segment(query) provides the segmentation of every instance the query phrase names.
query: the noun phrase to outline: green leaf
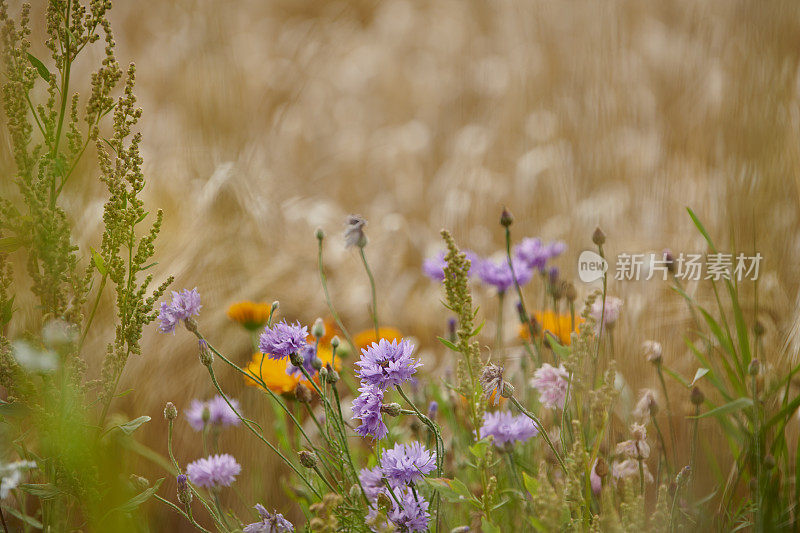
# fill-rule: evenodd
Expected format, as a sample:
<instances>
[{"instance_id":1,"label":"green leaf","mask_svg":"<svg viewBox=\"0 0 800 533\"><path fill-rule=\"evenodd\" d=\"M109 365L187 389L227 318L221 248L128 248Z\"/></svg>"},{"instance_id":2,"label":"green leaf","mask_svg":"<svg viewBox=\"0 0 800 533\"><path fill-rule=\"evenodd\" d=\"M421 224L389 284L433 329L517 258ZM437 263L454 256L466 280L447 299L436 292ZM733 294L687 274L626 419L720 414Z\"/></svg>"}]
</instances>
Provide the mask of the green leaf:
<instances>
[{"instance_id":1,"label":"green leaf","mask_svg":"<svg viewBox=\"0 0 800 533\"><path fill-rule=\"evenodd\" d=\"M485 533L502 533L499 527L488 521L486 517L484 516L481 521L481 530Z\"/></svg>"},{"instance_id":2,"label":"green leaf","mask_svg":"<svg viewBox=\"0 0 800 533\"><path fill-rule=\"evenodd\" d=\"M706 418L711 416L718 417L753 406L753 399L742 397L706 412L696 416L688 416L689 419L697 419Z\"/></svg>"},{"instance_id":3,"label":"green leaf","mask_svg":"<svg viewBox=\"0 0 800 533\"><path fill-rule=\"evenodd\" d=\"M131 512L137 508L143 503L152 497L157 491L164 480L164 477L155 482L152 486L146 489L123 504L110 510L107 514L115 511L119 511L125 513Z\"/></svg>"},{"instance_id":4,"label":"green leaf","mask_svg":"<svg viewBox=\"0 0 800 533\"><path fill-rule=\"evenodd\" d=\"M485 457L488 450L491 445L488 440L482 439L473 445L469 447L470 453L478 459L482 459Z\"/></svg>"},{"instance_id":5,"label":"green leaf","mask_svg":"<svg viewBox=\"0 0 800 533\"><path fill-rule=\"evenodd\" d=\"M42 523L32 517L22 513L14 508L4 505L2 507L4 512L26 523L32 527L40 530L43 529Z\"/></svg>"},{"instance_id":6,"label":"green leaf","mask_svg":"<svg viewBox=\"0 0 800 533\"><path fill-rule=\"evenodd\" d=\"M151 417L147 416L141 416L124 424L118 426L126 435L130 435L143 424L151 420Z\"/></svg>"},{"instance_id":7,"label":"green leaf","mask_svg":"<svg viewBox=\"0 0 800 533\"><path fill-rule=\"evenodd\" d=\"M485 320L480 323L480 325L475 328L470 335L472 337L476 337L480 332L483 328L485 324Z\"/></svg>"},{"instance_id":8,"label":"green leaf","mask_svg":"<svg viewBox=\"0 0 800 533\"><path fill-rule=\"evenodd\" d=\"M550 346L554 353L561 359L565 359L571 354L571 350L567 347L560 344L558 338L548 331L546 331L547 338Z\"/></svg>"},{"instance_id":9,"label":"green leaf","mask_svg":"<svg viewBox=\"0 0 800 533\"><path fill-rule=\"evenodd\" d=\"M690 385L690 387L695 385L697 382L699 380L709 372L709 368L699 368L696 372L696 373Z\"/></svg>"},{"instance_id":10,"label":"green leaf","mask_svg":"<svg viewBox=\"0 0 800 533\"><path fill-rule=\"evenodd\" d=\"M43 484L20 484L19 487L22 491L44 500L53 498L62 492L56 487L57 486L47 483Z\"/></svg>"},{"instance_id":11,"label":"green leaf","mask_svg":"<svg viewBox=\"0 0 800 533\"><path fill-rule=\"evenodd\" d=\"M91 248L91 251L93 262L96 267L101 275L107 275L107 268L104 261L103 257L93 248Z\"/></svg>"},{"instance_id":12,"label":"green leaf","mask_svg":"<svg viewBox=\"0 0 800 533\"><path fill-rule=\"evenodd\" d=\"M450 341L442 337L437 337L440 342L448 348L454 351L459 352L459 350L457 346Z\"/></svg>"},{"instance_id":13,"label":"green leaf","mask_svg":"<svg viewBox=\"0 0 800 533\"><path fill-rule=\"evenodd\" d=\"M526 490L533 496L537 494L539 486L538 480L523 472L523 483Z\"/></svg>"},{"instance_id":14,"label":"green leaf","mask_svg":"<svg viewBox=\"0 0 800 533\"><path fill-rule=\"evenodd\" d=\"M4 238L0 238L0 253L9 253L13 252L18 249L22 246L22 241L15 237L6 237Z\"/></svg>"},{"instance_id":15,"label":"green leaf","mask_svg":"<svg viewBox=\"0 0 800 533\"><path fill-rule=\"evenodd\" d=\"M42 61L37 58L31 54L27 53L28 60L37 70L39 74L44 80L49 82L51 75L49 71Z\"/></svg>"},{"instance_id":16,"label":"green leaf","mask_svg":"<svg viewBox=\"0 0 800 533\"><path fill-rule=\"evenodd\" d=\"M471 493L465 484L457 479L437 478L427 479L428 484L441 495L444 500L451 502L468 502L480 508L480 503Z\"/></svg>"}]
</instances>

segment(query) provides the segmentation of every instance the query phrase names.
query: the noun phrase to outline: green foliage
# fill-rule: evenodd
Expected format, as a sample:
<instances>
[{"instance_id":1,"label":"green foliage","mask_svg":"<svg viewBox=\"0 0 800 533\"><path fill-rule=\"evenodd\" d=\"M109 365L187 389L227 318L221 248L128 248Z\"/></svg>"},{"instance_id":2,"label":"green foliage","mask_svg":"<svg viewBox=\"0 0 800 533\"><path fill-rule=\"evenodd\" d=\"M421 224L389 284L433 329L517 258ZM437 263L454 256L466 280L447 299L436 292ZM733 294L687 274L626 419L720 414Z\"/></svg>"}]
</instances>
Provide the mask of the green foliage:
<instances>
[{"instance_id":1,"label":"green foliage","mask_svg":"<svg viewBox=\"0 0 800 533\"><path fill-rule=\"evenodd\" d=\"M138 147L142 137L132 132L141 113L135 106L133 64L124 76L114 54L114 41L107 15L111 2L98 0L83 5L77 0L53 0L47 3L45 17L47 58L36 58L31 51L30 6L24 4L17 23L9 13L6 1L0 2L0 35L4 76L2 100L14 158L16 193L0 199L0 385L9 392L9 404L3 406L2 421L13 445L0 449L0 464L17 456L36 463L35 482L19 486L20 510L37 509L33 515L18 511L8 513L29 526L61 531L87 524L91 529L124 530L132 528L131 513L155 492L155 487L132 497L130 484L118 475L126 465L120 458L119 447L149 417L104 426L117 383L129 355L138 353L142 328L155 318L153 308L171 280L149 293L152 277L140 275L151 260L162 217L159 211L152 226L143 232L138 227L148 215L139 196L145 184ZM72 230L75 214L65 210L63 197L88 147L97 147L101 178L109 191L103 217L104 233L98 251L79 247ZM103 368L103 383L86 382L82 349L107 281L115 284L118 323ZM75 87L82 84L71 75L74 63L85 48L102 39L105 44L104 57L91 78L83 110ZM17 316L16 305L26 284L37 303L33 316ZM101 122L113 112L110 138L102 137ZM32 332L23 339L8 339L11 323L16 330ZM45 101L34 102L38 84L44 86ZM25 264L25 272L12 272L12 264ZM125 78L122 95L116 96L117 84ZM40 500L39 506L27 502L30 497Z\"/></svg>"}]
</instances>

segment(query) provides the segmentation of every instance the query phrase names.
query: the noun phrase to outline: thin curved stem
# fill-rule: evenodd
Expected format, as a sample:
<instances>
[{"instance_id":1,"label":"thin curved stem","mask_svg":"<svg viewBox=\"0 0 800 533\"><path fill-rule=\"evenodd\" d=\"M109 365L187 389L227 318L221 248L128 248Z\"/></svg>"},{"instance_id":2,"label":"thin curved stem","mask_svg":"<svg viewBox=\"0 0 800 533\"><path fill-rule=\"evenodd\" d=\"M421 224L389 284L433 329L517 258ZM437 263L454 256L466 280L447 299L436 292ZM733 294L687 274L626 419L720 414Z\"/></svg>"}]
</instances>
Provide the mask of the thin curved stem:
<instances>
[{"instance_id":1,"label":"thin curved stem","mask_svg":"<svg viewBox=\"0 0 800 533\"><path fill-rule=\"evenodd\" d=\"M372 299L372 315L375 333L376 341L380 338L379 330L379 324L377 304L377 298L376 287L374 277L367 261L364 250L364 247L359 247L359 251L364 267L369 279Z\"/></svg>"},{"instance_id":2,"label":"thin curved stem","mask_svg":"<svg viewBox=\"0 0 800 533\"><path fill-rule=\"evenodd\" d=\"M536 416L531 413L523 406L519 402L513 395L509 398L515 406L526 416L532 420L536 426L536 428L542 436L558 461L561 468L567 478L569 475L563 460L557 451L540 421Z\"/></svg>"}]
</instances>

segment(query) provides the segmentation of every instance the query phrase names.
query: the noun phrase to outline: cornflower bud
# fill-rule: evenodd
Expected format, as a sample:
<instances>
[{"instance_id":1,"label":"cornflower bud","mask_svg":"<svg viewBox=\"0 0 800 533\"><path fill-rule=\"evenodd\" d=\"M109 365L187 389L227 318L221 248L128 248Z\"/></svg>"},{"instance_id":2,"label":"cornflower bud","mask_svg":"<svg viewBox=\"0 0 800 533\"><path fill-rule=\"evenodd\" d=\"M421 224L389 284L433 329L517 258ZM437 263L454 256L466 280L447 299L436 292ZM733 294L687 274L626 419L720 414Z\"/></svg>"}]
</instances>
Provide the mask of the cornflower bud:
<instances>
[{"instance_id":1,"label":"cornflower bud","mask_svg":"<svg viewBox=\"0 0 800 533\"><path fill-rule=\"evenodd\" d=\"M188 479L185 474L181 474L177 476L177 498L179 502L185 505L189 505L192 500L192 493L188 483Z\"/></svg>"},{"instance_id":2,"label":"cornflower bud","mask_svg":"<svg viewBox=\"0 0 800 533\"><path fill-rule=\"evenodd\" d=\"M577 291L575 285L571 282L567 282L564 290L566 299L570 302L574 302L577 298Z\"/></svg>"},{"instance_id":3,"label":"cornflower bud","mask_svg":"<svg viewBox=\"0 0 800 533\"><path fill-rule=\"evenodd\" d=\"M340 345L340 340L338 336L334 336L331 340L330 342L331 346L333 349L337 349Z\"/></svg>"},{"instance_id":4,"label":"cornflower bud","mask_svg":"<svg viewBox=\"0 0 800 533\"><path fill-rule=\"evenodd\" d=\"M691 403L696 406L700 405L704 402L705 398L704 394L698 387L694 387L691 392L690 399Z\"/></svg>"},{"instance_id":5,"label":"cornflower bud","mask_svg":"<svg viewBox=\"0 0 800 533\"><path fill-rule=\"evenodd\" d=\"M318 227L315 231L315 235L317 239L317 240L321 241L324 239L325 235L325 234L322 228L320 227Z\"/></svg>"},{"instance_id":6,"label":"cornflower bud","mask_svg":"<svg viewBox=\"0 0 800 533\"><path fill-rule=\"evenodd\" d=\"M754 376L758 375L758 374L760 370L760 363L758 359L752 359L748 367L748 371L749 375Z\"/></svg>"},{"instance_id":7,"label":"cornflower bud","mask_svg":"<svg viewBox=\"0 0 800 533\"><path fill-rule=\"evenodd\" d=\"M311 362L312 368L313 368L318 371L322 368L322 362L318 357L314 357Z\"/></svg>"},{"instance_id":8,"label":"cornflower bud","mask_svg":"<svg viewBox=\"0 0 800 533\"><path fill-rule=\"evenodd\" d=\"M199 349L199 359L202 364L207 367L211 367L213 363L214 356L209 347L207 343L203 338L198 341Z\"/></svg>"},{"instance_id":9,"label":"cornflower bud","mask_svg":"<svg viewBox=\"0 0 800 533\"><path fill-rule=\"evenodd\" d=\"M384 404L380 407L381 412L393 417L396 417L400 415L402 410L401 406L397 403L387 403L389 404Z\"/></svg>"},{"instance_id":10,"label":"cornflower bud","mask_svg":"<svg viewBox=\"0 0 800 533\"><path fill-rule=\"evenodd\" d=\"M321 318L317 318L312 327L311 332L315 339L320 340L325 334L325 328L323 320Z\"/></svg>"},{"instance_id":11,"label":"cornflower bud","mask_svg":"<svg viewBox=\"0 0 800 533\"><path fill-rule=\"evenodd\" d=\"M594 231L592 237L592 241L595 245L600 246L604 244L606 240L606 236L604 232L603 232L598 225Z\"/></svg>"},{"instance_id":12,"label":"cornflower bud","mask_svg":"<svg viewBox=\"0 0 800 533\"><path fill-rule=\"evenodd\" d=\"M502 226L507 228L511 226L514 220L512 215L508 209L504 207L500 219L500 223Z\"/></svg>"},{"instance_id":13,"label":"cornflower bud","mask_svg":"<svg viewBox=\"0 0 800 533\"><path fill-rule=\"evenodd\" d=\"M147 489L150 485L149 480L141 476L135 474L131 474L130 480L137 489L143 491Z\"/></svg>"},{"instance_id":14,"label":"cornflower bud","mask_svg":"<svg viewBox=\"0 0 800 533\"><path fill-rule=\"evenodd\" d=\"M311 452L305 450L301 450L298 454L301 465L307 468L314 468L316 465L318 460L315 454Z\"/></svg>"}]
</instances>

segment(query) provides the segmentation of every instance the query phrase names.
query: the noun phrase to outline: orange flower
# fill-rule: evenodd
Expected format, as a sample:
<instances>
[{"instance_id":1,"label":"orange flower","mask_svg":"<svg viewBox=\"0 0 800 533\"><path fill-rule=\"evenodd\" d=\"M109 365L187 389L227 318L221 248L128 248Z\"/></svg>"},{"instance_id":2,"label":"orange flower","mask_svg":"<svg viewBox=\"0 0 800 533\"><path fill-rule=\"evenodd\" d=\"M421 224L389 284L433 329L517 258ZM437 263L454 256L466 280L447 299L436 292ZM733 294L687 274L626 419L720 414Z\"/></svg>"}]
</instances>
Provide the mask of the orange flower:
<instances>
[{"instance_id":1,"label":"orange flower","mask_svg":"<svg viewBox=\"0 0 800 533\"><path fill-rule=\"evenodd\" d=\"M260 352L256 352L253 356L251 362L247 365L246 370L261 378L269 389L276 393L281 394L293 392L300 381L296 376L287 374L287 361L263 356ZM250 386L261 386L252 378L245 377L246 384Z\"/></svg>"},{"instance_id":2,"label":"orange flower","mask_svg":"<svg viewBox=\"0 0 800 533\"><path fill-rule=\"evenodd\" d=\"M276 393L281 394L293 392L300 382L310 389L315 388L301 375L291 375L286 372L288 365L287 359L276 359L266 356L262 357L261 352L256 352L251 361L247 366L246 370L261 378L269 389ZM323 366L331 363L333 353L331 348L326 346L319 346L317 354ZM244 377L246 384L250 386L261 386L253 378ZM341 359L337 357L334 368L338 371L342 369ZM314 377L314 381L319 383L318 377Z\"/></svg>"},{"instance_id":3,"label":"orange flower","mask_svg":"<svg viewBox=\"0 0 800 533\"><path fill-rule=\"evenodd\" d=\"M250 331L255 331L263 328L266 324L269 318L271 310L271 305L266 303L256 303L249 301L241 301L233 304L227 309L227 314L230 319L237 322Z\"/></svg>"},{"instance_id":4,"label":"orange flower","mask_svg":"<svg viewBox=\"0 0 800 533\"><path fill-rule=\"evenodd\" d=\"M536 311L533 314L535 322L535 330L537 337L541 338L543 331L548 331L556 337L564 345L571 345L571 334L572 330L571 325L572 320L570 314L557 314L549 310L544 312ZM520 325L519 332L519 338L526 340L530 338L529 328L524 325ZM579 332L579 327L583 320L580 316L575 316L575 332Z\"/></svg>"},{"instance_id":5,"label":"orange flower","mask_svg":"<svg viewBox=\"0 0 800 533\"><path fill-rule=\"evenodd\" d=\"M380 327L378 331L378 335L376 338L374 327L360 332L354 336L353 341L359 350L368 346L375 342L377 342L381 339L385 339L389 341L399 340L403 337L399 330L391 327Z\"/></svg>"}]
</instances>

